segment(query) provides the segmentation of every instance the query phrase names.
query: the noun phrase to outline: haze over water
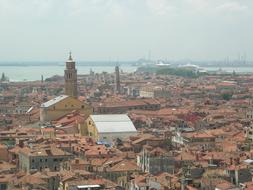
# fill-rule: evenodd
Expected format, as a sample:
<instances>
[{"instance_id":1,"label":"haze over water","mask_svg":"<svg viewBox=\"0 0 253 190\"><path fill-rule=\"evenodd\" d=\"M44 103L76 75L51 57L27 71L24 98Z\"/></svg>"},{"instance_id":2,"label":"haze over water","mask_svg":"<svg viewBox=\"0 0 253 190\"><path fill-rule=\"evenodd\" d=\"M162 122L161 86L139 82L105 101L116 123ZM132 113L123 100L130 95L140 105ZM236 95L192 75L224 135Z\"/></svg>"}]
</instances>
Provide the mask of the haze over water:
<instances>
[{"instance_id":1,"label":"haze over water","mask_svg":"<svg viewBox=\"0 0 253 190\"><path fill-rule=\"evenodd\" d=\"M4 65L4 66L0 65L0 74L4 72L7 77L9 77L10 81L25 81L23 80L30 81L39 80L41 79L41 75L43 75L44 79L57 75L63 76L64 74L65 65L56 65L50 66L46 65L30 66L8 66ZM109 72L110 73L114 72L114 66L111 65L107 66L102 65L100 66L95 66L91 64L90 66L84 65L78 65L77 63L77 71L79 75L86 74L90 73L90 69L97 73L105 72ZM134 72L137 68L137 67L129 65L124 65L119 68L125 72Z\"/></svg>"},{"instance_id":2,"label":"haze over water","mask_svg":"<svg viewBox=\"0 0 253 190\"><path fill-rule=\"evenodd\" d=\"M1 65L0 63L0 74L4 72L7 77L9 77L10 81L32 81L39 80L41 79L41 75L43 75L44 79L51 77L55 75L63 76L65 67L64 62L63 64L57 65L39 64L35 66L36 65L28 65L24 66L10 65L11 66L5 65ZM90 68L91 70L97 73L101 73L104 72L113 73L115 68L115 65L106 63L102 64L102 63L98 64L90 63L91 64L80 65L79 66L77 62L77 69L78 75L87 74L90 72ZM238 73L253 73L253 67L201 67L203 68L207 71L217 71L220 69L227 72L231 73L234 71ZM120 70L127 73L136 71L138 67L133 65L129 63L130 64L124 64L120 66Z\"/></svg>"}]
</instances>

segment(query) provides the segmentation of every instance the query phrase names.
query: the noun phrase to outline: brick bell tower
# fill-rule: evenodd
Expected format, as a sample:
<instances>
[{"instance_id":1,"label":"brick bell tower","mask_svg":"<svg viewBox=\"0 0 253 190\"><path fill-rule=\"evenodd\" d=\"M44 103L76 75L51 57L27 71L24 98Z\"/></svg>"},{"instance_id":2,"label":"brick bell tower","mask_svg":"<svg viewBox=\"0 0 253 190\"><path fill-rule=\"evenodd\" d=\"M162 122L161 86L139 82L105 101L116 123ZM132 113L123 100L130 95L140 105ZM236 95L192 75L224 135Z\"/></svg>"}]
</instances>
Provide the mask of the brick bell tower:
<instances>
[{"instance_id":1,"label":"brick bell tower","mask_svg":"<svg viewBox=\"0 0 253 190\"><path fill-rule=\"evenodd\" d=\"M72 56L70 51L69 56L69 57L66 63L66 67L64 76L65 82L65 95L71 96L72 97L77 98L78 94L77 89L77 71L75 67L75 61L73 61Z\"/></svg>"}]
</instances>

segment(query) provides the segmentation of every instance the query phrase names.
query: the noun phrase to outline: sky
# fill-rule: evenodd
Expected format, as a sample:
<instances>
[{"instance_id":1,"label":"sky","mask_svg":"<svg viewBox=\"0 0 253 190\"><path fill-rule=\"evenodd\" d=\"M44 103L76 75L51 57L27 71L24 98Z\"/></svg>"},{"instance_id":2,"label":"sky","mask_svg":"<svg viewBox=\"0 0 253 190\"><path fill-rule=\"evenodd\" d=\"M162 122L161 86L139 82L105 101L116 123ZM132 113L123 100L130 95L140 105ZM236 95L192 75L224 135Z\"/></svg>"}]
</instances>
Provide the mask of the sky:
<instances>
[{"instance_id":1,"label":"sky","mask_svg":"<svg viewBox=\"0 0 253 190\"><path fill-rule=\"evenodd\" d=\"M197 60L222 60L226 58L237 59L238 54L246 55L248 60L253 60L253 0L21 0L0 0L0 61L57 61L66 59L70 50L76 60L89 61L99 61L136 60L140 58L148 58L149 52L152 59L180 60L184 59Z\"/></svg>"}]
</instances>

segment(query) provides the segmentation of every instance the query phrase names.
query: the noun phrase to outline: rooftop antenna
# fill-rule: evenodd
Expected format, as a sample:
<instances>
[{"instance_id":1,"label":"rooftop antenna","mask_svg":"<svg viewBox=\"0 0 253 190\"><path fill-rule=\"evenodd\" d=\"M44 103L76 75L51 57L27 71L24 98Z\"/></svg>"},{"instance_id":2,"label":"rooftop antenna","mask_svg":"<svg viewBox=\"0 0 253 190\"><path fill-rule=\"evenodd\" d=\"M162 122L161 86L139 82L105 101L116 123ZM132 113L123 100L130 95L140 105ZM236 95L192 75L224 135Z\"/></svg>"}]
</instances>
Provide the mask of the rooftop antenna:
<instances>
[{"instance_id":1,"label":"rooftop antenna","mask_svg":"<svg viewBox=\"0 0 253 190\"><path fill-rule=\"evenodd\" d=\"M117 58L116 62L116 66L120 66L118 58Z\"/></svg>"},{"instance_id":2,"label":"rooftop antenna","mask_svg":"<svg viewBox=\"0 0 253 190\"><path fill-rule=\"evenodd\" d=\"M148 53L148 61L151 61L151 50L149 50Z\"/></svg>"},{"instance_id":3,"label":"rooftop antenna","mask_svg":"<svg viewBox=\"0 0 253 190\"><path fill-rule=\"evenodd\" d=\"M244 62L246 65L247 61L247 55L248 54L244 53Z\"/></svg>"},{"instance_id":4,"label":"rooftop antenna","mask_svg":"<svg viewBox=\"0 0 253 190\"><path fill-rule=\"evenodd\" d=\"M242 54L238 53L238 62L240 65L241 61L241 55Z\"/></svg>"}]
</instances>

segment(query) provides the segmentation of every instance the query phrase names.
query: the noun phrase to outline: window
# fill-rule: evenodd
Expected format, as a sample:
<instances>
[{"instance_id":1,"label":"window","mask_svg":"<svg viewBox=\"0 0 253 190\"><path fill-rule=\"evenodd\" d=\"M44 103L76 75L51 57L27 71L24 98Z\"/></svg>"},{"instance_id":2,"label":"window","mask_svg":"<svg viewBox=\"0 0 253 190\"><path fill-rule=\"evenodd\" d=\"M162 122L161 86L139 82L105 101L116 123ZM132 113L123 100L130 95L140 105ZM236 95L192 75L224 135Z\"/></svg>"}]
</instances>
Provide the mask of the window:
<instances>
[{"instance_id":1,"label":"window","mask_svg":"<svg viewBox=\"0 0 253 190\"><path fill-rule=\"evenodd\" d=\"M45 159L45 162L47 162L47 159Z\"/></svg>"},{"instance_id":2,"label":"window","mask_svg":"<svg viewBox=\"0 0 253 190\"><path fill-rule=\"evenodd\" d=\"M1 188L0 189L7 189L7 184L1 184L0 186Z\"/></svg>"},{"instance_id":3,"label":"window","mask_svg":"<svg viewBox=\"0 0 253 190\"><path fill-rule=\"evenodd\" d=\"M84 109L84 105L82 105L81 108Z\"/></svg>"},{"instance_id":4,"label":"window","mask_svg":"<svg viewBox=\"0 0 253 190\"><path fill-rule=\"evenodd\" d=\"M40 159L40 162L43 162L43 159Z\"/></svg>"}]
</instances>

